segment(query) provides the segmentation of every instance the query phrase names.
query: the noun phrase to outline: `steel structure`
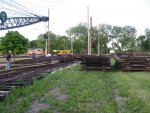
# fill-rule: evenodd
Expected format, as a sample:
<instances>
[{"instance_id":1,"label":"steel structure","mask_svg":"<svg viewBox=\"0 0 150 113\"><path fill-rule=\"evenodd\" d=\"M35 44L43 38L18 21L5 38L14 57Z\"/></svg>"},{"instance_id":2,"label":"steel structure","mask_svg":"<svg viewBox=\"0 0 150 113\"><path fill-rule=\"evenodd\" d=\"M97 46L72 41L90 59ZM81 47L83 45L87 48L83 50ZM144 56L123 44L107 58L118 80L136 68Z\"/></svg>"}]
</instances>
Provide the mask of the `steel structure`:
<instances>
[{"instance_id":1,"label":"steel structure","mask_svg":"<svg viewBox=\"0 0 150 113\"><path fill-rule=\"evenodd\" d=\"M17 28L30 25L41 22L47 22L49 19L49 17L48 17L42 16L44 17L17 17L7 18L7 21L3 23L0 24L0 30L4 30L9 29Z\"/></svg>"}]
</instances>

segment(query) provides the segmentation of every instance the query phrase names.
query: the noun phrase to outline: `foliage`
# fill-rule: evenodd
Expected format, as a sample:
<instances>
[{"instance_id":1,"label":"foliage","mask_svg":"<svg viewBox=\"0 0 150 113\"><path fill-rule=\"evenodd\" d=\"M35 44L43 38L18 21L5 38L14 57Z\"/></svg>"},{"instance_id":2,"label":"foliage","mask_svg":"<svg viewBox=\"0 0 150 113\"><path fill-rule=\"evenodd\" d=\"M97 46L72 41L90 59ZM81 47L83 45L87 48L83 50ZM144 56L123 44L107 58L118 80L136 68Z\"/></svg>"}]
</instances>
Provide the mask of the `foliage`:
<instances>
[{"instance_id":1,"label":"foliage","mask_svg":"<svg viewBox=\"0 0 150 113\"><path fill-rule=\"evenodd\" d=\"M83 49L86 50L87 50L87 44L88 46L87 41L88 37L87 39L88 36L87 25L86 23L79 23L78 25L70 28L66 31L68 36L71 38L72 38L74 47L74 51L78 53L82 51Z\"/></svg>"},{"instance_id":2,"label":"foliage","mask_svg":"<svg viewBox=\"0 0 150 113\"><path fill-rule=\"evenodd\" d=\"M70 42L68 38L69 37L57 35L51 32L49 38L50 36L50 43L49 41L50 45L49 51L50 49L51 51L54 50L64 50L62 49L66 50L64 49L70 49Z\"/></svg>"},{"instance_id":3,"label":"foliage","mask_svg":"<svg viewBox=\"0 0 150 113\"><path fill-rule=\"evenodd\" d=\"M33 40L29 42L29 48L37 48L38 47L37 44L37 40Z\"/></svg>"},{"instance_id":4,"label":"foliage","mask_svg":"<svg viewBox=\"0 0 150 113\"><path fill-rule=\"evenodd\" d=\"M114 48L115 48L119 49L117 50L121 52L123 51L128 52L132 52L136 50L136 29L134 27L130 26L126 26L122 27L114 26L112 30L112 35L111 40L115 39L114 40Z\"/></svg>"},{"instance_id":5,"label":"foliage","mask_svg":"<svg viewBox=\"0 0 150 113\"><path fill-rule=\"evenodd\" d=\"M49 35L49 49L52 53L52 50L59 50L66 49L70 49L70 42L68 38L69 37L57 35L51 32ZM40 34L36 40L34 40L30 41L30 48L43 48L44 50L45 46L45 43L44 34Z\"/></svg>"},{"instance_id":6,"label":"foliage","mask_svg":"<svg viewBox=\"0 0 150 113\"><path fill-rule=\"evenodd\" d=\"M139 51L141 52L150 51L150 29L145 29L145 35L142 35L138 37L136 37L136 28L131 26L122 26L124 27L117 26L113 26L106 24L101 24L97 27L93 26L91 30L92 32L92 54L97 54L98 49L98 45L100 46L99 51L102 53L109 53L109 49L115 49L115 51L120 52L132 52ZM74 53L78 53L82 52L87 53L88 39L87 23L80 23L77 25L69 28L66 32L68 36L63 36L57 35L52 32L49 33L49 49L51 53L53 49L54 50L71 49L71 39L73 42L73 49ZM10 31L3 37L1 37L0 42L0 51L4 54L6 54L10 49L13 53L18 54L23 53L25 52L27 48L41 48L45 49L45 43L44 34L39 34L39 35L36 40L29 41L17 31L13 32L14 31ZM107 46L110 45L111 47Z\"/></svg>"},{"instance_id":7,"label":"foliage","mask_svg":"<svg viewBox=\"0 0 150 113\"><path fill-rule=\"evenodd\" d=\"M45 46L45 41L44 36L45 35L41 34L37 37L37 47L39 48L43 48L44 50Z\"/></svg>"},{"instance_id":8,"label":"foliage","mask_svg":"<svg viewBox=\"0 0 150 113\"><path fill-rule=\"evenodd\" d=\"M26 38L18 32L16 31L8 31L4 37L1 37L0 43L1 49L4 55L5 54L9 52L7 51L12 51L12 53L16 54L20 54L25 53L28 47L28 39Z\"/></svg>"},{"instance_id":9,"label":"foliage","mask_svg":"<svg viewBox=\"0 0 150 113\"><path fill-rule=\"evenodd\" d=\"M108 44L110 40L109 37L111 35L111 31L112 27L111 25L103 24L101 25L99 25L99 30L98 28L99 32L99 36L98 34L100 42L100 51L103 53L108 53L108 48L107 44Z\"/></svg>"},{"instance_id":10,"label":"foliage","mask_svg":"<svg viewBox=\"0 0 150 113\"><path fill-rule=\"evenodd\" d=\"M141 35L137 38L136 43L137 41L137 46L140 52L145 52L143 51L147 50L148 44L147 46L146 36L145 35Z\"/></svg>"},{"instance_id":11,"label":"foliage","mask_svg":"<svg viewBox=\"0 0 150 113\"><path fill-rule=\"evenodd\" d=\"M122 28L123 34L123 36L121 41L122 49L123 51L134 52L135 50L136 35L136 31L137 32L135 28L131 26L126 26Z\"/></svg>"},{"instance_id":12,"label":"foliage","mask_svg":"<svg viewBox=\"0 0 150 113\"><path fill-rule=\"evenodd\" d=\"M145 29L145 34L146 38L145 43L145 51L150 51L150 29L146 28L148 29Z\"/></svg>"}]
</instances>

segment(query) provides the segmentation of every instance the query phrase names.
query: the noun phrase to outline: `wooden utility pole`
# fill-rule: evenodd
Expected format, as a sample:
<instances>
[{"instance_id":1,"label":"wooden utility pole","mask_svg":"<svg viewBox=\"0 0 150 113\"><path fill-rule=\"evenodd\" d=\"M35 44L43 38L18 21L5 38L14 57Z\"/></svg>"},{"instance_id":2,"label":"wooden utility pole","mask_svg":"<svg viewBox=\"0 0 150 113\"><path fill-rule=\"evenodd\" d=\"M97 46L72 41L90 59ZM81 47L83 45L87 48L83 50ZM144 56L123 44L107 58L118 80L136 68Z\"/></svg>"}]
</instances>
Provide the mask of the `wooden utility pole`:
<instances>
[{"instance_id":1,"label":"wooden utility pole","mask_svg":"<svg viewBox=\"0 0 150 113\"><path fill-rule=\"evenodd\" d=\"M49 54L50 50L50 23L48 19L48 35L47 33L48 37L48 40L47 38L48 43L47 47L48 46L47 48L49 49L47 50ZM48 7L48 17L49 19L50 12Z\"/></svg>"},{"instance_id":2,"label":"wooden utility pole","mask_svg":"<svg viewBox=\"0 0 150 113\"><path fill-rule=\"evenodd\" d=\"M92 25L92 17L90 17L90 28L89 25L89 7L87 7L87 23L88 37L88 55L91 55L91 45L92 33L92 29L91 31Z\"/></svg>"},{"instance_id":3,"label":"wooden utility pole","mask_svg":"<svg viewBox=\"0 0 150 113\"><path fill-rule=\"evenodd\" d=\"M72 52L71 53L73 54L73 37L71 37L71 50Z\"/></svg>"},{"instance_id":4,"label":"wooden utility pole","mask_svg":"<svg viewBox=\"0 0 150 113\"><path fill-rule=\"evenodd\" d=\"M100 54L100 24L98 27L98 57Z\"/></svg>"},{"instance_id":5,"label":"wooden utility pole","mask_svg":"<svg viewBox=\"0 0 150 113\"><path fill-rule=\"evenodd\" d=\"M90 26L89 33L90 31L89 40L89 53L91 56L92 52L91 54L92 46L92 17L90 17Z\"/></svg>"},{"instance_id":6,"label":"wooden utility pole","mask_svg":"<svg viewBox=\"0 0 150 113\"><path fill-rule=\"evenodd\" d=\"M88 55L90 55L89 48L89 34L90 36L89 29L89 5L87 8L87 24L88 36Z\"/></svg>"},{"instance_id":7,"label":"wooden utility pole","mask_svg":"<svg viewBox=\"0 0 150 113\"><path fill-rule=\"evenodd\" d=\"M47 56L47 48L48 44L47 41L48 43L48 38L46 36L45 39L45 56ZM48 33L44 34L47 35L47 34Z\"/></svg>"}]
</instances>

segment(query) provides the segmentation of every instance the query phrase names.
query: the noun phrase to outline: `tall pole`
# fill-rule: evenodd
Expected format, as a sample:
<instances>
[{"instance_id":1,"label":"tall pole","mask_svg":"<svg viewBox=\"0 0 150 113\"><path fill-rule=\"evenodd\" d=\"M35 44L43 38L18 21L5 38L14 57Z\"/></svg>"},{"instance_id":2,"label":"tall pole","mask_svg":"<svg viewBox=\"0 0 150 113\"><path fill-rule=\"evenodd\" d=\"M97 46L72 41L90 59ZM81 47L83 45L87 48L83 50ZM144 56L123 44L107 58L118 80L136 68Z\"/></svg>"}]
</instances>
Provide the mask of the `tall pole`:
<instances>
[{"instance_id":1,"label":"tall pole","mask_svg":"<svg viewBox=\"0 0 150 113\"><path fill-rule=\"evenodd\" d=\"M48 44L47 43L48 48L47 46L48 50L47 50L49 54L50 50L50 35L49 37L50 33L50 23L48 19L48 40L47 38ZM48 7L48 17L49 19L50 12Z\"/></svg>"},{"instance_id":2,"label":"tall pole","mask_svg":"<svg viewBox=\"0 0 150 113\"><path fill-rule=\"evenodd\" d=\"M99 45L100 41L99 42L100 38L99 40L100 37L100 24L98 27L98 57L100 54L100 43Z\"/></svg>"},{"instance_id":3,"label":"tall pole","mask_svg":"<svg viewBox=\"0 0 150 113\"><path fill-rule=\"evenodd\" d=\"M91 55L92 42L91 44L92 40L92 17L90 17L90 26L89 33L90 31L89 38L89 55Z\"/></svg>"},{"instance_id":4,"label":"tall pole","mask_svg":"<svg viewBox=\"0 0 150 113\"><path fill-rule=\"evenodd\" d=\"M71 53L73 54L73 37L71 37L71 50L72 52Z\"/></svg>"},{"instance_id":5,"label":"tall pole","mask_svg":"<svg viewBox=\"0 0 150 113\"><path fill-rule=\"evenodd\" d=\"M47 44L48 40L49 39L45 38L45 56L47 56L47 48L48 42ZM46 35L47 35L47 34L46 33Z\"/></svg>"},{"instance_id":6,"label":"tall pole","mask_svg":"<svg viewBox=\"0 0 150 113\"><path fill-rule=\"evenodd\" d=\"M90 48L89 43L89 38L90 34L89 29L89 6L87 6L87 24L88 36L88 55L90 55L89 46Z\"/></svg>"}]
</instances>

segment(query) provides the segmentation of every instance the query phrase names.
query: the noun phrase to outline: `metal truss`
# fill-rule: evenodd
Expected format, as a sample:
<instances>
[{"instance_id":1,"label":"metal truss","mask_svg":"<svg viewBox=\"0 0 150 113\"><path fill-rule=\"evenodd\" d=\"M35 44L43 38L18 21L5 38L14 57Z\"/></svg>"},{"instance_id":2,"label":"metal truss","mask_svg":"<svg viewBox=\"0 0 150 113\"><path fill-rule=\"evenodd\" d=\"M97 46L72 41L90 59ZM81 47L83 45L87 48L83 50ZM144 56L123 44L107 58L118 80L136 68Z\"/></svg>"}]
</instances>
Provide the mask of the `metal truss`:
<instances>
[{"instance_id":1,"label":"metal truss","mask_svg":"<svg viewBox=\"0 0 150 113\"><path fill-rule=\"evenodd\" d=\"M49 17L43 17L45 16L41 17L19 17L7 18L7 21L3 23L0 23L0 30L4 30L9 29L17 28L30 25L41 22L47 22L49 19Z\"/></svg>"}]
</instances>

